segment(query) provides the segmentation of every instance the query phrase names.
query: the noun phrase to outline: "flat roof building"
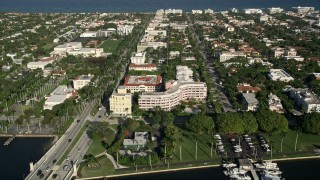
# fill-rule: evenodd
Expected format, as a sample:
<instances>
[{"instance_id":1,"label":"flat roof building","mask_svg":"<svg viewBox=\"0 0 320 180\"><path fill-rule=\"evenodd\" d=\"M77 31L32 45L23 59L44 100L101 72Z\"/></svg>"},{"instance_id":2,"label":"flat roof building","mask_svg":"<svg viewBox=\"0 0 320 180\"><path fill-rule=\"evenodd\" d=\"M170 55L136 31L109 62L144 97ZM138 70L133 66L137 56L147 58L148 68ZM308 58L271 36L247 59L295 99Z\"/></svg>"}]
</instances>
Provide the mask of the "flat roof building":
<instances>
[{"instance_id":1,"label":"flat roof building","mask_svg":"<svg viewBox=\"0 0 320 180\"><path fill-rule=\"evenodd\" d=\"M292 88L290 91L290 97L294 100L296 104L302 108L307 113L315 112L319 113L320 111L320 99L318 95L317 95L309 89L307 88Z\"/></svg>"},{"instance_id":2,"label":"flat roof building","mask_svg":"<svg viewBox=\"0 0 320 180\"><path fill-rule=\"evenodd\" d=\"M137 92L153 92L161 90L162 78L161 76L153 75L145 75L143 76L127 76L123 85L128 90L132 93Z\"/></svg>"},{"instance_id":3,"label":"flat roof building","mask_svg":"<svg viewBox=\"0 0 320 180\"><path fill-rule=\"evenodd\" d=\"M81 75L76 77L73 81L73 85L75 90L78 90L89 84L94 76L90 74L88 75Z\"/></svg>"},{"instance_id":4,"label":"flat roof building","mask_svg":"<svg viewBox=\"0 0 320 180\"><path fill-rule=\"evenodd\" d=\"M292 81L295 79L292 77L286 72L282 69L270 69L270 73L268 75L269 78L274 81L280 81L287 82Z\"/></svg>"},{"instance_id":5,"label":"flat roof building","mask_svg":"<svg viewBox=\"0 0 320 180\"><path fill-rule=\"evenodd\" d=\"M68 98L76 95L76 92L71 88L69 88L65 85L59 85L55 90L50 93L50 96L46 97L45 103L43 109L47 109L51 110L54 106L62 103Z\"/></svg>"},{"instance_id":6,"label":"flat roof building","mask_svg":"<svg viewBox=\"0 0 320 180\"><path fill-rule=\"evenodd\" d=\"M243 105L245 106L245 110L248 111L257 111L259 107L259 103L257 99L255 98L255 94L253 93L242 93L243 99Z\"/></svg>"}]
</instances>

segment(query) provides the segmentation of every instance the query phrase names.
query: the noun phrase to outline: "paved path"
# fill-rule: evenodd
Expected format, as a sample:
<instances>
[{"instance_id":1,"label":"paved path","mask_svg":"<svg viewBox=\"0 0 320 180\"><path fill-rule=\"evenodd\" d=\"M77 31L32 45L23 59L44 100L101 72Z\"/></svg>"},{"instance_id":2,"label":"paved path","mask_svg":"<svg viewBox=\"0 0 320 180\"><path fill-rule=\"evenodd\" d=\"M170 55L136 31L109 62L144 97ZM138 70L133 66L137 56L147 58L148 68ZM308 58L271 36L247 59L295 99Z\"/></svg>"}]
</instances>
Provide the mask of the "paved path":
<instances>
[{"instance_id":1,"label":"paved path","mask_svg":"<svg viewBox=\"0 0 320 180\"><path fill-rule=\"evenodd\" d=\"M120 169L129 168L125 166L123 166L117 163L113 157L114 156L112 156L106 152L105 153L106 157L111 161L115 169Z\"/></svg>"}]
</instances>

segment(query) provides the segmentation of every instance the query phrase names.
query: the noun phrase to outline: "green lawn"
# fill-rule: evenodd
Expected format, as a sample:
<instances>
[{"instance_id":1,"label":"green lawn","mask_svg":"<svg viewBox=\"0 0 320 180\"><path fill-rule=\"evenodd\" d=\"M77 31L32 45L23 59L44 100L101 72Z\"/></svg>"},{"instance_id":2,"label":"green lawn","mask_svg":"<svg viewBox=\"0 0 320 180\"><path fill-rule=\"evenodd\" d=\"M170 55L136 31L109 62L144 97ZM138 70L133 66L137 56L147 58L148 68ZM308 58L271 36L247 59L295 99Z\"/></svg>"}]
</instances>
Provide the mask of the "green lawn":
<instances>
[{"instance_id":1,"label":"green lawn","mask_svg":"<svg viewBox=\"0 0 320 180\"><path fill-rule=\"evenodd\" d=\"M316 148L315 145L320 146L320 136L318 135L307 134L303 133L299 133L298 137L297 150L297 151L302 152L311 151ZM295 131L291 130L289 130L287 134L284 138L283 143L283 154L287 153L291 153L294 152L295 142L297 134ZM282 138L280 134L275 135L271 136L271 138L274 143L273 148L274 148L273 152L277 153L278 152L279 154L281 147L281 140Z\"/></svg>"},{"instance_id":2,"label":"green lawn","mask_svg":"<svg viewBox=\"0 0 320 180\"><path fill-rule=\"evenodd\" d=\"M97 140L93 140L87 152L85 153L87 154L91 154L95 156L102 153L103 152L107 150L103 147L103 146L101 142L102 141Z\"/></svg>"},{"instance_id":3,"label":"green lawn","mask_svg":"<svg viewBox=\"0 0 320 180\"><path fill-rule=\"evenodd\" d=\"M104 52L112 53L117 47L120 42L120 40L113 40L107 39L109 40L104 41L99 47L104 49Z\"/></svg>"},{"instance_id":4,"label":"green lawn","mask_svg":"<svg viewBox=\"0 0 320 180\"><path fill-rule=\"evenodd\" d=\"M115 170L112 163L107 157L103 156L99 158L98 159L98 160L101 166L99 169L95 170L88 169L86 166L86 163L81 164L81 165L78 172L80 173L78 174L81 178L94 177L99 176L103 176L107 175L114 174Z\"/></svg>"},{"instance_id":5,"label":"green lawn","mask_svg":"<svg viewBox=\"0 0 320 180\"><path fill-rule=\"evenodd\" d=\"M183 130L180 129L182 134L182 140L183 140L181 148L182 160L183 161L180 161L179 156L180 158L180 146L176 145L172 160L173 163L177 162L186 162L199 161L212 160L210 156L211 156L211 143L209 140L209 136L196 134ZM213 160L217 160L220 159L219 157L214 154L214 149L213 152ZM197 142L197 160L196 157L196 140Z\"/></svg>"}]
</instances>

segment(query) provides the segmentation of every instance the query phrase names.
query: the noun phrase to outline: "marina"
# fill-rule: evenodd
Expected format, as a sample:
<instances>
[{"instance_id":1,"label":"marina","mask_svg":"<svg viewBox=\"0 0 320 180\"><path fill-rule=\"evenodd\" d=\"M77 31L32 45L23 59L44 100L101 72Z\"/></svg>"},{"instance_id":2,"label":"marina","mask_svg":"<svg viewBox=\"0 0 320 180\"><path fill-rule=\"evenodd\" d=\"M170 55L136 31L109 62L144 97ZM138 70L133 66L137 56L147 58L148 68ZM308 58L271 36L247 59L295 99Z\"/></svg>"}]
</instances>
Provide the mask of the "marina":
<instances>
[{"instance_id":1,"label":"marina","mask_svg":"<svg viewBox=\"0 0 320 180\"><path fill-rule=\"evenodd\" d=\"M279 170L277 163L270 161L254 162L253 160L249 159L240 159L238 160L239 166L238 168L237 165L233 163L228 163L222 164L222 168L223 167L227 169L222 172L231 179L240 180L252 180L250 179L257 180L261 179L265 180L269 179L276 180L280 180L281 178L282 171Z\"/></svg>"}]
</instances>

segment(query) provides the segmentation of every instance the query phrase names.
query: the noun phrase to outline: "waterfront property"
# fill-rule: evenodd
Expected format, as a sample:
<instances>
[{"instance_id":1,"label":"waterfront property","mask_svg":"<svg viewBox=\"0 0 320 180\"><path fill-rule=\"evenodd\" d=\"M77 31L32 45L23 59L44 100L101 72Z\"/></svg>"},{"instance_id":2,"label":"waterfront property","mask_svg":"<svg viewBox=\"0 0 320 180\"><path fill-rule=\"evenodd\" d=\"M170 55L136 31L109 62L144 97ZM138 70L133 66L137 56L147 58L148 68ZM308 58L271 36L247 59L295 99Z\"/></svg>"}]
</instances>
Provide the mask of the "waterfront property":
<instances>
[{"instance_id":1,"label":"waterfront property","mask_svg":"<svg viewBox=\"0 0 320 180\"><path fill-rule=\"evenodd\" d=\"M43 109L47 109L51 110L53 107L54 106L62 103L67 99L71 97L75 97L77 95L76 91L75 91L71 88L69 88L65 85L59 85L54 91L50 93L50 95L45 97L46 99L44 104Z\"/></svg>"}]
</instances>

